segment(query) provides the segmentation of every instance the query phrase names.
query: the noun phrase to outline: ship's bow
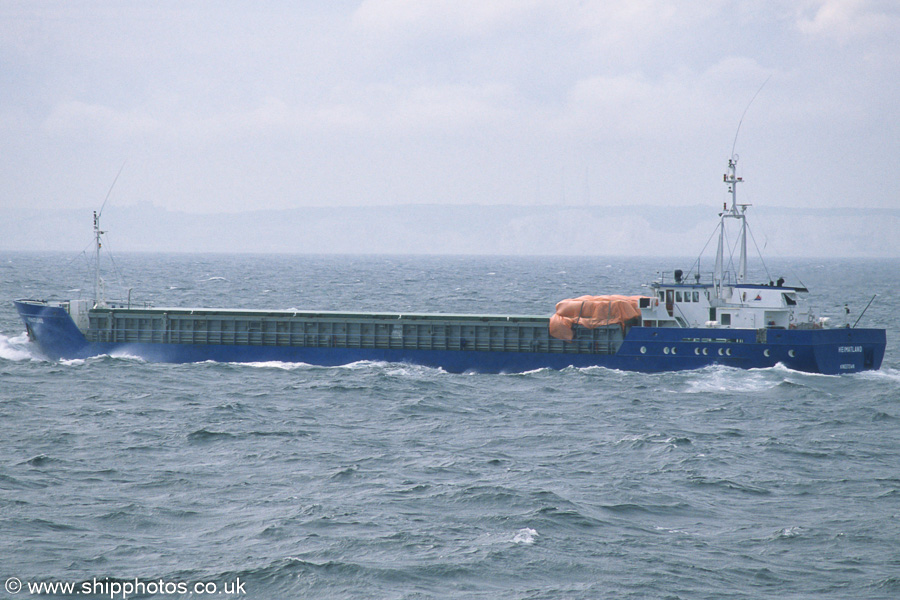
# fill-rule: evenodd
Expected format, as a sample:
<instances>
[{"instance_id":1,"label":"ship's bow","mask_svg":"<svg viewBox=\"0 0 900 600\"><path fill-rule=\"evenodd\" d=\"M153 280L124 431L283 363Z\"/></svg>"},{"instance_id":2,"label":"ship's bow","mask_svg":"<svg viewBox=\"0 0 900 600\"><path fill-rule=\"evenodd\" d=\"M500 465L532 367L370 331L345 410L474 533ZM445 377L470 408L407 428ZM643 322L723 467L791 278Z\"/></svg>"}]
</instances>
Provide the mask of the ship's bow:
<instances>
[{"instance_id":1,"label":"ship's bow","mask_svg":"<svg viewBox=\"0 0 900 600\"><path fill-rule=\"evenodd\" d=\"M45 301L33 300L15 300L14 304L25 325L29 338L37 344L43 354L49 358L55 360L62 358L79 358L85 355L89 345L83 334L75 324L64 305Z\"/></svg>"}]
</instances>

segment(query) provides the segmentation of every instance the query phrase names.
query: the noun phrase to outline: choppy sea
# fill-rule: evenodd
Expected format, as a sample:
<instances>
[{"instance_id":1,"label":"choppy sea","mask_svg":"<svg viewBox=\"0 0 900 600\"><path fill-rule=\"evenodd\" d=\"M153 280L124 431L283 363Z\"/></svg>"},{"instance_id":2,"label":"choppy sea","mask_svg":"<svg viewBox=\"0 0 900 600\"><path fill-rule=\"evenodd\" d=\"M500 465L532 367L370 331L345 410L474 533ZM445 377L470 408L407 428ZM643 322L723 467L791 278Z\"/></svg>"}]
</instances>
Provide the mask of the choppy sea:
<instances>
[{"instance_id":1,"label":"choppy sea","mask_svg":"<svg viewBox=\"0 0 900 600\"><path fill-rule=\"evenodd\" d=\"M0 553L1 598L37 598L35 583L72 583L76 591L39 596L82 598L441 598L681 598L900 599L900 324L895 303L900 294L900 260L781 260L758 277L807 284L818 312L841 323L847 302L854 321L873 295L879 293L859 325L888 328L888 351L881 371L841 376L810 375L780 367L748 371L716 367L690 372L643 374L595 368L499 375L457 374L402 364L363 362L330 369L300 364L151 364L127 355L50 363L29 343L10 301L19 297L64 299L93 293L84 261L60 254L0 253ZM587 293L639 293L658 270L689 269L691 260L598 258L263 256L128 254L115 262L135 300L173 306L549 314L558 300Z\"/></svg>"}]
</instances>

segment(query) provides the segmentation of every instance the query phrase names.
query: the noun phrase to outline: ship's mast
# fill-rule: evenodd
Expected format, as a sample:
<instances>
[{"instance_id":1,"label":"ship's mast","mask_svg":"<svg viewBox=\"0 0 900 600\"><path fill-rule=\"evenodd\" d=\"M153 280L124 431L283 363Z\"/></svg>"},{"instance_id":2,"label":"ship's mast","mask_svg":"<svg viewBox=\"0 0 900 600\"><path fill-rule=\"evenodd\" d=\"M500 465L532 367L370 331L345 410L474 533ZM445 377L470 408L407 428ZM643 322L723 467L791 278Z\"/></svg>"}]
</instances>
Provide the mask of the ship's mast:
<instances>
[{"instance_id":1,"label":"ship's mast","mask_svg":"<svg viewBox=\"0 0 900 600\"><path fill-rule=\"evenodd\" d=\"M94 288L94 306L100 305L100 260L101 236L104 232L100 230L100 218L96 210L93 214L93 224L95 243Z\"/></svg>"},{"instance_id":2,"label":"ship's mast","mask_svg":"<svg viewBox=\"0 0 900 600\"><path fill-rule=\"evenodd\" d=\"M730 218L739 219L741 223L739 266L736 281L738 283L744 283L747 272L747 225L745 212L749 204L738 204L736 197L737 184L742 182L742 178L736 175L736 165L739 157L735 154L728 162L728 172L723 177L723 181L728 185L728 191L731 196L731 207L725 205L721 214L719 239L717 251L714 279L717 287L721 286L724 275L724 249L725 219Z\"/></svg>"}]
</instances>

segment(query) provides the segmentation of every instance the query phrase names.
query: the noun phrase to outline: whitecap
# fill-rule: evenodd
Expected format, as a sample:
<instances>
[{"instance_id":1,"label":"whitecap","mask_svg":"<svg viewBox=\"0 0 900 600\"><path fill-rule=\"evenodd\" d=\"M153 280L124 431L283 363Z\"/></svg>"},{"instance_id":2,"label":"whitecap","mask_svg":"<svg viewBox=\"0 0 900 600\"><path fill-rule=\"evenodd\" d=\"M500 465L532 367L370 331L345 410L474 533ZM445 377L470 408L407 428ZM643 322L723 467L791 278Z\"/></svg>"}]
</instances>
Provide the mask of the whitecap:
<instances>
[{"instance_id":1,"label":"whitecap","mask_svg":"<svg viewBox=\"0 0 900 600\"><path fill-rule=\"evenodd\" d=\"M564 370L570 369L587 374L626 374L631 372L629 372L618 369L601 365L588 365L590 366L576 367L568 367Z\"/></svg>"},{"instance_id":2,"label":"whitecap","mask_svg":"<svg viewBox=\"0 0 900 600\"><path fill-rule=\"evenodd\" d=\"M879 381L900 382L900 370L891 368L883 368L876 371L872 370L859 372L850 376Z\"/></svg>"},{"instance_id":3,"label":"whitecap","mask_svg":"<svg viewBox=\"0 0 900 600\"><path fill-rule=\"evenodd\" d=\"M680 529L668 528L660 526L654 526L654 530L669 534L673 534L690 535L690 532Z\"/></svg>"},{"instance_id":4,"label":"whitecap","mask_svg":"<svg viewBox=\"0 0 900 600\"><path fill-rule=\"evenodd\" d=\"M779 531L775 536L776 538L783 539L787 539L796 537L801 536L802 528L798 526L793 526L791 527L787 527Z\"/></svg>"},{"instance_id":5,"label":"whitecap","mask_svg":"<svg viewBox=\"0 0 900 600\"><path fill-rule=\"evenodd\" d=\"M86 358L68 359L62 358L58 361L60 365L69 366L80 366L90 362L106 360L117 360L139 362L143 363L147 361L143 357L131 354L124 351L119 351L112 354L99 354Z\"/></svg>"},{"instance_id":6,"label":"whitecap","mask_svg":"<svg viewBox=\"0 0 900 600\"><path fill-rule=\"evenodd\" d=\"M125 351L118 351L108 355L110 358L126 360L141 362L147 362L144 358L138 355L131 354Z\"/></svg>"},{"instance_id":7,"label":"whitecap","mask_svg":"<svg viewBox=\"0 0 900 600\"><path fill-rule=\"evenodd\" d=\"M748 371L769 371L778 373L791 374L814 377L824 377L829 378L838 377L841 375L819 373L795 370L788 367L783 362L777 362L773 367L759 368L753 368Z\"/></svg>"},{"instance_id":8,"label":"whitecap","mask_svg":"<svg viewBox=\"0 0 900 600\"><path fill-rule=\"evenodd\" d=\"M716 365L692 372L692 377L687 383L687 393L725 392L757 392L774 388L784 380L780 377L773 377L768 373L773 369L746 370Z\"/></svg>"},{"instance_id":9,"label":"whitecap","mask_svg":"<svg viewBox=\"0 0 900 600\"><path fill-rule=\"evenodd\" d=\"M352 362L342 365L334 366L328 368L337 369L343 369L358 370L376 368L384 368L391 364L387 361L367 360L361 360L359 361Z\"/></svg>"},{"instance_id":10,"label":"whitecap","mask_svg":"<svg viewBox=\"0 0 900 600\"><path fill-rule=\"evenodd\" d=\"M537 531L531 528L525 528L518 530L511 542L518 544L524 544L529 545L535 543L535 538L539 535Z\"/></svg>"},{"instance_id":11,"label":"whitecap","mask_svg":"<svg viewBox=\"0 0 900 600\"><path fill-rule=\"evenodd\" d=\"M268 361L262 361L258 362L249 362L229 363L243 367L258 368L288 370L295 370L301 368L309 368L313 366L311 364L300 362ZM205 361L208 362L215 362L213 361Z\"/></svg>"},{"instance_id":12,"label":"whitecap","mask_svg":"<svg viewBox=\"0 0 900 600\"><path fill-rule=\"evenodd\" d=\"M428 366L404 363L389 363L388 367L384 370L386 375L392 377L426 376L432 374L448 374L442 367L432 367Z\"/></svg>"},{"instance_id":13,"label":"whitecap","mask_svg":"<svg viewBox=\"0 0 900 600\"><path fill-rule=\"evenodd\" d=\"M520 372L516 372L502 373L505 375L526 376L551 372L555 371L547 367L542 367L534 369Z\"/></svg>"},{"instance_id":14,"label":"whitecap","mask_svg":"<svg viewBox=\"0 0 900 600\"><path fill-rule=\"evenodd\" d=\"M318 365L304 362L276 361L264 361L230 362L228 364L245 367L290 370L313 368L359 371L368 370L376 370L383 371L385 375L405 377L422 373L447 373L441 368L436 368L404 363L370 360L361 360L339 365L330 366ZM203 361L207 363L214 363L217 361Z\"/></svg>"},{"instance_id":15,"label":"whitecap","mask_svg":"<svg viewBox=\"0 0 900 600\"><path fill-rule=\"evenodd\" d=\"M393 377L406 377L417 375L432 373L446 374L448 372L440 367L433 367L411 363L374 360L360 360L342 365L327 367L333 369L366 370L381 370L385 375Z\"/></svg>"},{"instance_id":16,"label":"whitecap","mask_svg":"<svg viewBox=\"0 0 900 600\"><path fill-rule=\"evenodd\" d=\"M0 334L0 359L15 361L35 360L39 360L39 356L33 351L34 347L28 338L25 332L12 338Z\"/></svg>"}]
</instances>

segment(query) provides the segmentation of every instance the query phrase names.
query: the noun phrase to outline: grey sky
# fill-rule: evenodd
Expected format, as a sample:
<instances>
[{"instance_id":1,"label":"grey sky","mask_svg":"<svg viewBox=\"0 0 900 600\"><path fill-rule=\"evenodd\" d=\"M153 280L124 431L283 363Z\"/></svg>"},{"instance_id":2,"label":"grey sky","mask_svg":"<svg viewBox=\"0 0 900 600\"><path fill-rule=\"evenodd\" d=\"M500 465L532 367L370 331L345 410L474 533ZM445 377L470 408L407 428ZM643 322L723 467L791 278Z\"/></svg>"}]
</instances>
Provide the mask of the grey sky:
<instances>
[{"instance_id":1,"label":"grey sky","mask_svg":"<svg viewBox=\"0 0 900 600\"><path fill-rule=\"evenodd\" d=\"M123 161L128 161L112 195L118 205L149 203L171 210L211 212L304 207L430 203L469 204L717 204L725 197L722 177L740 116L762 82L772 77L748 111L737 144L746 201L788 207L847 207L896 208L900 136L900 4L894 0L404 0L244 2L3 0L0 4L0 209L98 207Z\"/></svg>"}]
</instances>

